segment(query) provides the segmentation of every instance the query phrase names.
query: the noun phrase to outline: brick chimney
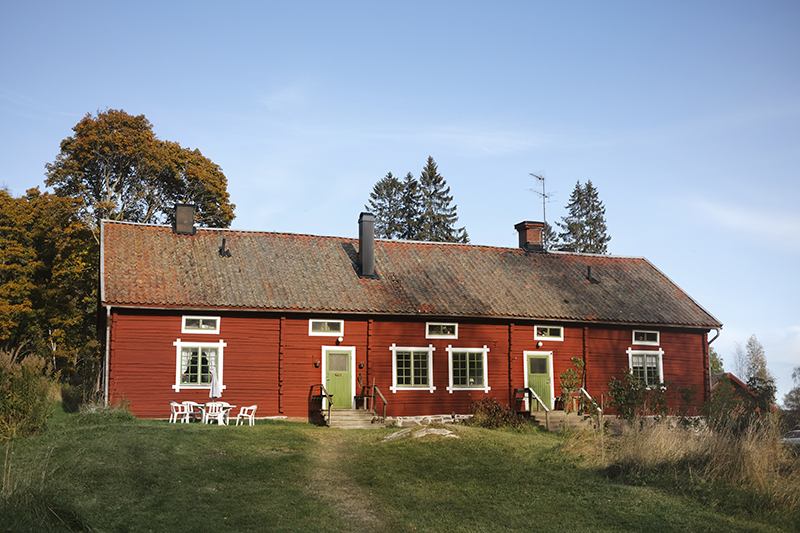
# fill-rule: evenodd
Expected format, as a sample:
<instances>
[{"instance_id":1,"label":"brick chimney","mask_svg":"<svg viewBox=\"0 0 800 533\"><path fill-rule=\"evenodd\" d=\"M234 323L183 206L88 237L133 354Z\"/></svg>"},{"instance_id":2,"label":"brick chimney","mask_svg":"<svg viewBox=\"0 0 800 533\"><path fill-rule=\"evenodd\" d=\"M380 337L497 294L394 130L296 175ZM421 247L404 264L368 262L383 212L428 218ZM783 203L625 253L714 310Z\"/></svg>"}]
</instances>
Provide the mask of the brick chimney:
<instances>
[{"instance_id":1,"label":"brick chimney","mask_svg":"<svg viewBox=\"0 0 800 533\"><path fill-rule=\"evenodd\" d=\"M175 204L175 221L173 225L173 233L187 235L196 235L196 229L194 225L195 206L187 204Z\"/></svg>"},{"instance_id":2,"label":"brick chimney","mask_svg":"<svg viewBox=\"0 0 800 533\"><path fill-rule=\"evenodd\" d=\"M544 226L544 222L524 221L515 225L515 229L519 232L519 245L521 249L531 252L544 251L544 241L543 236Z\"/></svg>"}]
</instances>

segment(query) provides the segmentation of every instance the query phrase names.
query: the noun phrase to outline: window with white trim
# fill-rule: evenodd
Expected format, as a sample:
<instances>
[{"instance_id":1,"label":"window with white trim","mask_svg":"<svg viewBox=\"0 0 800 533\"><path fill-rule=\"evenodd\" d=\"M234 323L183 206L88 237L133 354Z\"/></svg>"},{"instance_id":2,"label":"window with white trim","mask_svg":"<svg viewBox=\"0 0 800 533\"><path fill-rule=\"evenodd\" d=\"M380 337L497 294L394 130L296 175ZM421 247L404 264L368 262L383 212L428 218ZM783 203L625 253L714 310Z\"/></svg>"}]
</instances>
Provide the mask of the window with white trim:
<instances>
[{"instance_id":1,"label":"window with white trim","mask_svg":"<svg viewBox=\"0 0 800 533\"><path fill-rule=\"evenodd\" d=\"M179 391L183 388L211 388L212 375L216 376L221 389L225 388L223 380L223 350L226 344L223 340L213 343L200 343L189 341L184 342L178 339L172 344L176 347L176 374L174 390Z\"/></svg>"},{"instance_id":2,"label":"window with white trim","mask_svg":"<svg viewBox=\"0 0 800 533\"><path fill-rule=\"evenodd\" d=\"M536 325L534 335L535 340L540 340L563 341L563 328L559 326L544 326Z\"/></svg>"},{"instance_id":3,"label":"window with white trim","mask_svg":"<svg viewBox=\"0 0 800 533\"><path fill-rule=\"evenodd\" d=\"M487 393L490 389L488 382L487 355L489 350L487 346L480 348L454 348L448 345L447 350L449 357L449 385L446 389L451 393L455 390L482 390Z\"/></svg>"},{"instance_id":4,"label":"window with white trim","mask_svg":"<svg viewBox=\"0 0 800 533\"><path fill-rule=\"evenodd\" d=\"M198 316L182 316L182 333L218 334L220 331L220 317Z\"/></svg>"},{"instance_id":5,"label":"window with white trim","mask_svg":"<svg viewBox=\"0 0 800 533\"><path fill-rule=\"evenodd\" d=\"M458 323L434 323L428 322L426 325L426 338L431 339L458 339Z\"/></svg>"},{"instance_id":6,"label":"window with white trim","mask_svg":"<svg viewBox=\"0 0 800 533\"><path fill-rule=\"evenodd\" d=\"M433 384L433 353L435 349L431 344L427 347L398 347L393 343L390 347L392 354L393 385L389 387L392 392L399 390L427 390L432 393L436 388Z\"/></svg>"},{"instance_id":7,"label":"window with white trim","mask_svg":"<svg viewBox=\"0 0 800 533\"><path fill-rule=\"evenodd\" d=\"M309 336L343 336L344 332L344 320L309 319Z\"/></svg>"},{"instance_id":8,"label":"window with white trim","mask_svg":"<svg viewBox=\"0 0 800 533\"><path fill-rule=\"evenodd\" d=\"M663 372L663 350L652 351L634 350L629 348L628 351L630 369L634 377L645 383L649 387L658 386L664 381Z\"/></svg>"},{"instance_id":9,"label":"window with white trim","mask_svg":"<svg viewBox=\"0 0 800 533\"><path fill-rule=\"evenodd\" d=\"M633 344L642 345L651 345L658 346L660 343L660 336L658 331L637 330L633 330Z\"/></svg>"}]
</instances>

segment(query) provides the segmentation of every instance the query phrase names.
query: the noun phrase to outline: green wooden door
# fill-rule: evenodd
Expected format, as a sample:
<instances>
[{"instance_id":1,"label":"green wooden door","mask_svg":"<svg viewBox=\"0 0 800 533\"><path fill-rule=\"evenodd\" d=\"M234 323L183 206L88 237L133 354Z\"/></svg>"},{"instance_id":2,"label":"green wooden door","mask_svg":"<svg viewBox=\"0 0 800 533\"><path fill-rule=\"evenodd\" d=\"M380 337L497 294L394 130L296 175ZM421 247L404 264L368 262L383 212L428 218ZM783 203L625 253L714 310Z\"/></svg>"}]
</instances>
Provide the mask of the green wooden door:
<instances>
[{"instance_id":1,"label":"green wooden door","mask_svg":"<svg viewBox=\"0 0 800 533\"><path fill-rule=\"evenodd\" d=\"M353 399L352 384L351 353L349 351L329 350L326 353L326 388L329 394L333 395L332 408L351 408Z\"/></svg>"},{"instance_id":2,"label":"green wooden door","mask_svg":"<svg viewBox=\"0 0 800 533\"><path fill-rule=\"evenodd\" d=\"M533 389L549 409L552 406L551 397L551 384L549 358L548 354L530 354L527 358L528 387ZM537 409L535 399L534 404L529 407L533 410Z\"/></svg>"}]
</instances>

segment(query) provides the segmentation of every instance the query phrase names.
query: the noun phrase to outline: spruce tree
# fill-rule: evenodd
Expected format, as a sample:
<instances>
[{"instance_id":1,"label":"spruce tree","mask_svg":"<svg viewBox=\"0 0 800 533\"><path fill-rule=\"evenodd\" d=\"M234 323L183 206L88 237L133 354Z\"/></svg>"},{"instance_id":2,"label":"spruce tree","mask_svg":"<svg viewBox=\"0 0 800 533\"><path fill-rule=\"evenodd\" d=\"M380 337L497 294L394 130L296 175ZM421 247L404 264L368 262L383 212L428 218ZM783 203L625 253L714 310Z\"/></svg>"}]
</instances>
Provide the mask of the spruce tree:
<instances>
[{"instance_id":1,"label":"spruce tree","mask_svg":"<svg viewBox=\"0 0 800 533\"><path fill-rule=\"evenodd\" d=\"M605 217L605 208L598 195L597 190L589 179L584 187L577 182L566 207L569 213L567 217L562 217L562 222L555 223L563 230L559 235L559 247L573 249L577 252L603 254L607 254L607 244L611 238L607 233L607 229Z\"/></svg>"},{"instance_id":2,"label":"spruce tree","mask_svg":"<svg viewBox=\"0 0 800 533\"><path fill-rule=\"evenodd\" d=\"M456 228L455 225L458 219L456 205L452 205L453 198L444 178L439 174L437 166L433 158L429 156L426 165L423 169L419 179L420 195L420 213L419 230L416 238L423 241L468 243L469 239L465 228Z\"/></svg>"},{"instance_id":3,"label":"spruce tree","mask_svg":"<svg viewBox=\"0 0 800 533\"><path fill-rule=\"evenodd\" d=\"M364 207L375 215L375 237L390 239L401 238L404 230L403 217L402 213L404 185L390 173L376 183L370 195L369 203Z\"/></svg>"}]
</instances>

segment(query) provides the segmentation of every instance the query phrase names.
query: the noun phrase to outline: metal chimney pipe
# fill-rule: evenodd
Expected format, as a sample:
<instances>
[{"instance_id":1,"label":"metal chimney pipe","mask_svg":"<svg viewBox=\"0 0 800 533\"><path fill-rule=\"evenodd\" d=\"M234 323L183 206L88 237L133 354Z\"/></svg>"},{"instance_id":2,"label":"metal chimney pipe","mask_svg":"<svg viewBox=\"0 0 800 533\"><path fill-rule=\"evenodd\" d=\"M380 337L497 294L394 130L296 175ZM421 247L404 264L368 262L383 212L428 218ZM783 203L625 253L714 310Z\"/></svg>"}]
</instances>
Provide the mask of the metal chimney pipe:
<instances>
[{"instance_id":1,"label":"metal chimney pipe","mask_svg":"<svg viewBox=\"0 0 800 533\"><path fill-rule=\"evenodd\" d=\"M359 219L359 241L358 264L361 277L373 278L375 273L374 266L374 227L375 217L372 213L366 212L361 212Z\"/></svg>"}]
</instances>

